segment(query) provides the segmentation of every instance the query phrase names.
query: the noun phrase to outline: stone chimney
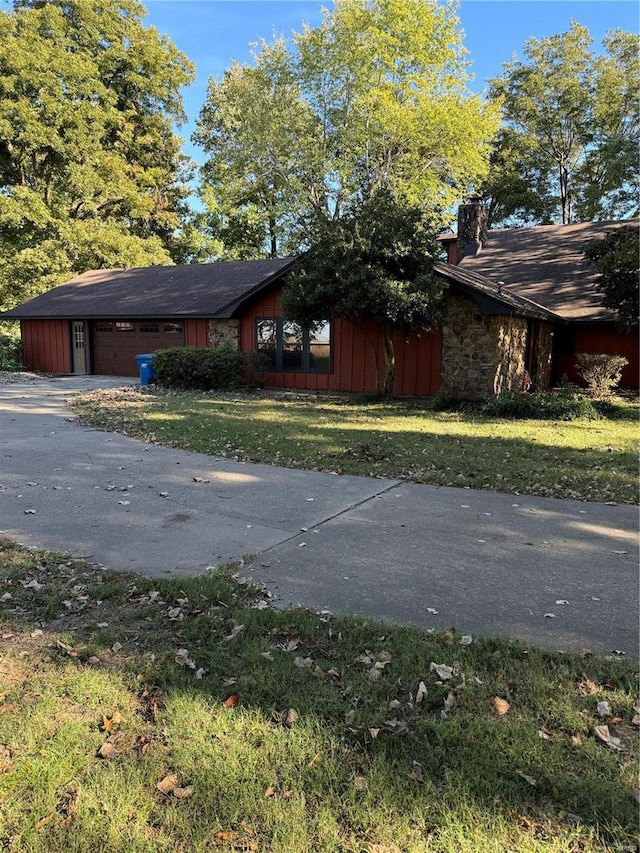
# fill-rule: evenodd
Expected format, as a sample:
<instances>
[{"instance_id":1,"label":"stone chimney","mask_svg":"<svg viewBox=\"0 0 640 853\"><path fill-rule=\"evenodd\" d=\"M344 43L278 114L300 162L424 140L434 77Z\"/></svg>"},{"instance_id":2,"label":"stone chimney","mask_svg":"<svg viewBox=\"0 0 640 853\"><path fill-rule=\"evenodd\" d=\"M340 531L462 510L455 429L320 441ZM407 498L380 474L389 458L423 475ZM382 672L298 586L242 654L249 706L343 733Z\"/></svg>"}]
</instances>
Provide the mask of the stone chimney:
<instances>
[{"instance_id":1,"label":"stone chimney","mask_svg":"<svg viewBox=\"0 0 640 853\"><path fill-rule=\"evenodd\" d=\"M488 219L487 210L481 197L475 196L469 198L465 203L459 206L458 215L457 261L459 264L463 257L475 256L480 252L488 237Z\"/></svg>"}]
</instances>

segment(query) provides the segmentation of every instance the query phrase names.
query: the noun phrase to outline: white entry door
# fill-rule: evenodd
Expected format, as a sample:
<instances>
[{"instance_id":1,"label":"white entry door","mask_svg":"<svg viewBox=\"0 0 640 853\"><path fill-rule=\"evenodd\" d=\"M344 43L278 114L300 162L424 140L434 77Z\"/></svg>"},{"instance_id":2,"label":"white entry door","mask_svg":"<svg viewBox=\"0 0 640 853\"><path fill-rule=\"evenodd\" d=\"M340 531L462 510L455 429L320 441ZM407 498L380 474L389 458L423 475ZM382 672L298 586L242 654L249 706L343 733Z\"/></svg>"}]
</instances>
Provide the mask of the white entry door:
<instances>
[{"instance_id":1,"label":"white entry door","mask_svg":"<svg viewBox=\"0 0 640 853\"><path fill-rule=\"evenodd\" d=\"M72 342L73 364L73 373L80 375L86 374L85 341L85 326L83 321L72 321Z\"/></svg>"}]
</instances>

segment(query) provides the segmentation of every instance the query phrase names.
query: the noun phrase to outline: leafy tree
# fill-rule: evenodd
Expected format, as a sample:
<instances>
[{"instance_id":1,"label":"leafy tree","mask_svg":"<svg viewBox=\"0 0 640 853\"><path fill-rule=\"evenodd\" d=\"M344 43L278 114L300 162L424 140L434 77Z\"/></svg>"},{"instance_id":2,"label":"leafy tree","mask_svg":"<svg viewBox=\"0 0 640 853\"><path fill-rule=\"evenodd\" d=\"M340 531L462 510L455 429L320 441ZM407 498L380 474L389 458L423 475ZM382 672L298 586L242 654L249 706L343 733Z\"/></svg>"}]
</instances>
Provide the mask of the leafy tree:
<instances>
[{"instance_id":1,"label":"leafy tree","mask_svg":"<svg viewBox=\"0 0 640 853\"><path fill-rule=\"evenodd\" d=\"M598 287L604 295L604 303L607 307L617 311L621 328L627 332L637 331L639 324L640 292L640 225L631 225L615 229L601 240L590 245L585 253L598 273Z\"/></svg>"},{"instance_id":2,"label":"leafy tree","mask_svg":"<svg viewBox=\"0 0 640 853\"><path fill-rule=\"evenodd\" d=\"M280 38L270 45L263 42L251 65L233 65L219 83L212 79L195 138L210 156L203 170L203 197L211 213L221 224L226 254L240 252L246 256L291 252L313 239L314 230L385 188L397 198L432 211L446 209L486 174L489 147L498 125L498 108L467 92L468 75L460 30L453 5L429 0L338 0L319 25L295 34L291 44Z\"/></svg>"},{"instance_id":3,"label":"leafy tree","mask_svg":"<svg viewBox=\"0 0 640 853\"><path fill-rule=\"evenodd\" d=\"M192 79L192 66L180 52L154 29L142 26L145 10L137 0L53 0L44 3L22 0L10 11L0 14L0 303L7 308L87 268L171 263L170 252L185 206L188 165L173 127L184 118L178 89Z\"/></svg>"},{"instance_id":4,"label":"leafy tree","mask_svg":"<svg viewBox=\"0 0 640 853\"><path fill-rule=\"evenodd\" d=\"M599 57L591 48L592 40L586 28L572 21L571 31L547 38L529 40L524 45L525 60L506 63L504 74L490 81L492 97L503 104L504 129L494 159L494 168L484 189L508 223L511 216L520 222L560 220L563 224L586 219L628 216L637 208L638 168L640 152L637 78L640 71L638 52L640 41L636 35L619 31L608 33L604 41L605 55ZM518 204L516 191L520 187L527 188Z\"/></svg>"},{"instance_id":5,"label":"leafy tree","mask_svg":"<svg viewBox=\"0 0 640 853\"><path fill-rule=\"evenodd\" d=\"M323 318L344 318L366 330L366 323L375 323L382 331L384 349L384 392L392 393L395 367L393 340L398 331L415 332L437 326L441 320L443 284L432 272L432 263L442 253L435 231L426 224L421 209L396 202L389 190L377 190L371 197L341 218L327 221L322 228L322 233L285 286L282 301L283 316L311 330ZM372 351L379 391L378 358L375 343L367 338Z\"/></svg>"}]
</instances>

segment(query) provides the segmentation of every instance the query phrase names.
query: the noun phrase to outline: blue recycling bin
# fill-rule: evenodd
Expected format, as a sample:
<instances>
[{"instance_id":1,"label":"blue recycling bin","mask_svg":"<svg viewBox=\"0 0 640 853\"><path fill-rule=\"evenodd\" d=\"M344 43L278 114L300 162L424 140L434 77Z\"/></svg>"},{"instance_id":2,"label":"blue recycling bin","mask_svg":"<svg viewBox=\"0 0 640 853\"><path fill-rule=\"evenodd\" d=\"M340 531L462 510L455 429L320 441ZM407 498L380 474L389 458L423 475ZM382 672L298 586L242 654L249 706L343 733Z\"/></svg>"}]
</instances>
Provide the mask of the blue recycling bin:
<instances>
[{"instance_id":1,"label":"blue recycling bin","mask_svg":"<svg viewBox=\"0 0 640 853\"><path fill-rule=\"evenodd\" d=\"M145 386L148 385L155 380L155 370L153 366L153 362L155 358L155 353L148 354L142 354L136 355L136 359L139 370L141 385Z\"/></svg>"}]
</instances>

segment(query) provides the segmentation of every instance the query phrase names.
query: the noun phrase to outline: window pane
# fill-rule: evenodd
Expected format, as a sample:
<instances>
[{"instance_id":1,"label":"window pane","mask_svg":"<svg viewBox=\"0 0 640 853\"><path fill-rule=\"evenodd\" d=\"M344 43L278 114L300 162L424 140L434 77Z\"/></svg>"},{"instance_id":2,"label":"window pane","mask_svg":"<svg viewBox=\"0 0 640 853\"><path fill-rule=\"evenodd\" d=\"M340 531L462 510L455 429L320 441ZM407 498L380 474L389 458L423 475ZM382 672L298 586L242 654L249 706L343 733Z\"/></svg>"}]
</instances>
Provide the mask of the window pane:
<instances>
[{"instance_id":1,"label":"window pane","mask_svg":"<svg viewBox=\"0 0 640 853\"><path fill-rule=\"evenodd\" d=\"M294 323L286 321L283 324L283 369L290 370L301 370L303 366L303 331L301 327Z\"/></svg>"},{"instance_id":2,"label":"window pane","mask_svg":"<svg viewBox=\"0 0 640 853\"><path fill-rule=\"evenodd\" d=\"M135 331L135 326L133 322L116 322L115 327L116 331L120 331L129 332Z\"/></svg>"},{"instance_id":3,"label":"window pane","mask_svg":"<svg viewBox=\"0 0 640 853\"><path fill-rule=\"evenodd\" d=\"M316 370L329 371L331 363L330 344L330 323L325 321L316 331L309 331L309 369Z\"/></svg>"},{"instance_id":4,"label":"window pane","mask_svg":"<svg viewBox=\"0 0 640 853\"><path fill-rule=\"evenodd\" d=\"M159 323L155 322L143 321L140 326L140 332L145 333L158 333L160 330Z\"/></svg>"},{"instance_id":5,"label":"window pane","mask_svg":"<svg viewBox=\"0 0 640 853\"><path fill-rule=\"evenodd\" d=\"M113 323L109 322L98 322L95 326L95 330L99 332L113 332Z\"/></svg>"},{"instance_id":6,"label":"window pane","mask_svg":"<svg viewBox=\"0 0 640 853\"><path fill-rule=\"evenodd\" d=\"M166 333L181 334L183 330L182 323L165 323L163 330Z\"/></svg>"},{"instance_id":7,"label":"window pane","mask_svg":"<svg viewBox=\"0 0 640 853\"><path fill-rule=\"evenodd\" d=\"M268 369L276 369L277 341L277 329L275 320L262 320L256 323L256 349L265 356L268 362Z\"/></svg>"}]
</instances>

